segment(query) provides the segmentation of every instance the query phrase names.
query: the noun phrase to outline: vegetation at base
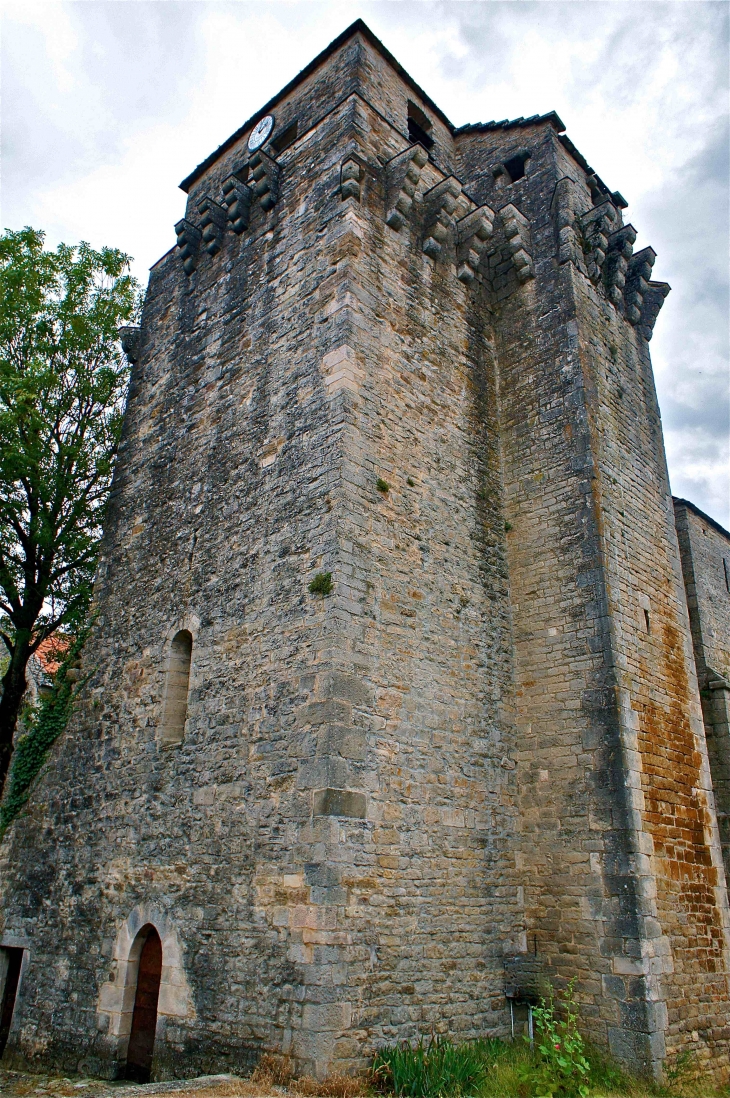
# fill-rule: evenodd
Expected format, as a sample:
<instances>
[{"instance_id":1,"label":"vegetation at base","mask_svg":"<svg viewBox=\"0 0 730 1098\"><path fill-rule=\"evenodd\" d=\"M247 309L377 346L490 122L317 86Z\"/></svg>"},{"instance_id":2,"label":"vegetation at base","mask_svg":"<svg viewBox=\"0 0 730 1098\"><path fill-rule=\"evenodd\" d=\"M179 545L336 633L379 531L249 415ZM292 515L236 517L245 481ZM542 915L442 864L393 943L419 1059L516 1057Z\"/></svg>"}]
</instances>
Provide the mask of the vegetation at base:
<instances>
[{"instance_id":1,"label":"vegetation at base","mask_svg":"<svg viewBox=\"0 0 730 1098\"><path fill-rule=\"evenodd\" d=\"M14 750L9 777L0 809L0 839L26 803L31 786L42 767L52 745L65 730L71 713L78 686L67 673L77 662L89 631L87 626L72 643L54 676L53 686L49 694L42 698L37 707L24 717L28 731L19 738Z\"/></svg>"},{"instance_id":2,"label":"vegetation at base","mask_svg":"<svg viewBox=\"0 0 730 1098\"><path fill-rule=\"evenodd\" d=\"M378 477L376 481L376 489L380 492L384 494L389 492L390 487L389 483L382 478Z\"/></svg>"},{"instance_id":3,"label":"vegetation at base","mask_svg":"<svg viewBox=\"0 0 730 1098\"><path fill-rule=\"evenodd\" d=\"M492 1098L666 1098L730 1098L730 1087L717 1088L696 1079L691 1053L682 1054L666 1066L666 1084L660 1085L633 1077L602 1051L587 1044L578 1030L578 1013L571 982L565 994L556 1000L552 992L533 1008L534 1040L531 1044L526 1037L510 1041L487 1039L456 1043L444 1036L421 1037L415 1045L406 1042L380 1049L374 1059L371 1074L372 1085L381 1092L415 1098L438 1098L442 1096Z\"/></svg>"},{"instance_id":4,"label":"vegetation at base","mask_svg":"<svg viewBox=\"0 0 730 1098\"><path fill-rule=\"evenodd\" d=\"M324 596L330 595L333 589L332 575L329 571L325 573L318 573L310 583L308 587L309 592L313 594L320 594Z\"/></svg>"}]
</instances>

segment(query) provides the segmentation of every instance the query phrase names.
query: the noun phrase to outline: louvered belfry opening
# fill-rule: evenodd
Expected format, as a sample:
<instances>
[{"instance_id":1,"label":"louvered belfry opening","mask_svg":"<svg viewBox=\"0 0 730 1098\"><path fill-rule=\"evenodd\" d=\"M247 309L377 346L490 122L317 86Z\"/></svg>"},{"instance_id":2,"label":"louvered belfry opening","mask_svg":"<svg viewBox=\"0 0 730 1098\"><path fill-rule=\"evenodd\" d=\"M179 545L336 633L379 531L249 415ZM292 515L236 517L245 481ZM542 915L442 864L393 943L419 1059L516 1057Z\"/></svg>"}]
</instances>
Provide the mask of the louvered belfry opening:
<instances>
[{"instance_id":1,"label":"louvered belfry opening","mask_svg":"<svg viewBox=\"0 0 730 1098\"><path fill-rule=\"evenodd\" d=\"M126 1078L141 1083L149 1082L153 1056L162 965L162 947L159 935L154 927L149 926L140 930L140 935L147 933L140 955L132 1023L127 1055Z\"/></svg>"}]
</instances>

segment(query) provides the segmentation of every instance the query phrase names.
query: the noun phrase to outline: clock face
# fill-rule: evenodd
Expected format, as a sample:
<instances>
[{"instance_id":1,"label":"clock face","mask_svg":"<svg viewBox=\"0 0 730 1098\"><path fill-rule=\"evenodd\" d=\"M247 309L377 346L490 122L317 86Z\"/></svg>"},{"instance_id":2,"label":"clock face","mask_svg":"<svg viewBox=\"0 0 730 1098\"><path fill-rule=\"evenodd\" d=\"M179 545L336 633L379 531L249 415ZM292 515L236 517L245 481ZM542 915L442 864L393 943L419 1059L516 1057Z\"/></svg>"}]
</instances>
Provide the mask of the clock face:
<instances>
[{"instance_id":1,"label":"clock face","mask_svg":"<svg viewBox=\"0 0 730 1098\"><path fill-rule=\"evenodd\" d=\"M250 151L254 151L260 148L269 138L273 130L275 122L273 115L267 115L259 121L250 134L248 141L248 147Z\"/></svg>"}]
</instances>

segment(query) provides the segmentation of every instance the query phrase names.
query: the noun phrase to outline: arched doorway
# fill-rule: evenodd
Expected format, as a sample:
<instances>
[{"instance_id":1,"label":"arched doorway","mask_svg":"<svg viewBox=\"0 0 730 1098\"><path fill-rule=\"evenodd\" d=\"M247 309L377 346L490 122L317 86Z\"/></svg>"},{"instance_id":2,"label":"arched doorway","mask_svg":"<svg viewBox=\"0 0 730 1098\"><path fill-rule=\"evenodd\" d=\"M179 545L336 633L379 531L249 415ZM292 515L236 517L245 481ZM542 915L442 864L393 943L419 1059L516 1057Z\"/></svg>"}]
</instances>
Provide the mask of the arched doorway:
<instances>
[{"instance_id":1,"label":"arched doorway","mask_svg":"<svg viewBox=\"0 0 730 1098\"><path fill-rule=\"evenodd\" d=\"M144 939L139 957L139 964L133 1014L127 1055L126 1078L141 1083L149 1082L153 1055L162 964L162 944L157 930L149 924L140 930L138 939Z\"/></svg>"}]
</instances>

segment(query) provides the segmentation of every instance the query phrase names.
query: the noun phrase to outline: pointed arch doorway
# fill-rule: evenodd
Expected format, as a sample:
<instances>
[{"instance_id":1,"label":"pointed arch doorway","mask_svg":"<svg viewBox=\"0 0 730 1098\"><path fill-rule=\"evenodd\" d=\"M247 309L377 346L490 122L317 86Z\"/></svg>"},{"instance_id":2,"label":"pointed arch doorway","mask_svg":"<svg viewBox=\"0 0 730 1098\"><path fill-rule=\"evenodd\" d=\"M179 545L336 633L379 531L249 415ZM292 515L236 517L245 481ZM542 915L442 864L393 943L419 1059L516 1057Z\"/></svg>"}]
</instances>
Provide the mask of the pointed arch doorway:
<instances>
[{"instance_id":1,"label":"pointed arch doorway","mask_svg":"<svg viewBox=\"0 0 730 1098\"><path fill-rule=\"evenodd\" d=\"M153 1056L162 965L162 946L159 934L153 925L149 924L140 930L136 940L142 942L140 954L134 1005L126 1064L126 1079L142 1083L149 1082Z\"/></svg>"}]
</instances>

